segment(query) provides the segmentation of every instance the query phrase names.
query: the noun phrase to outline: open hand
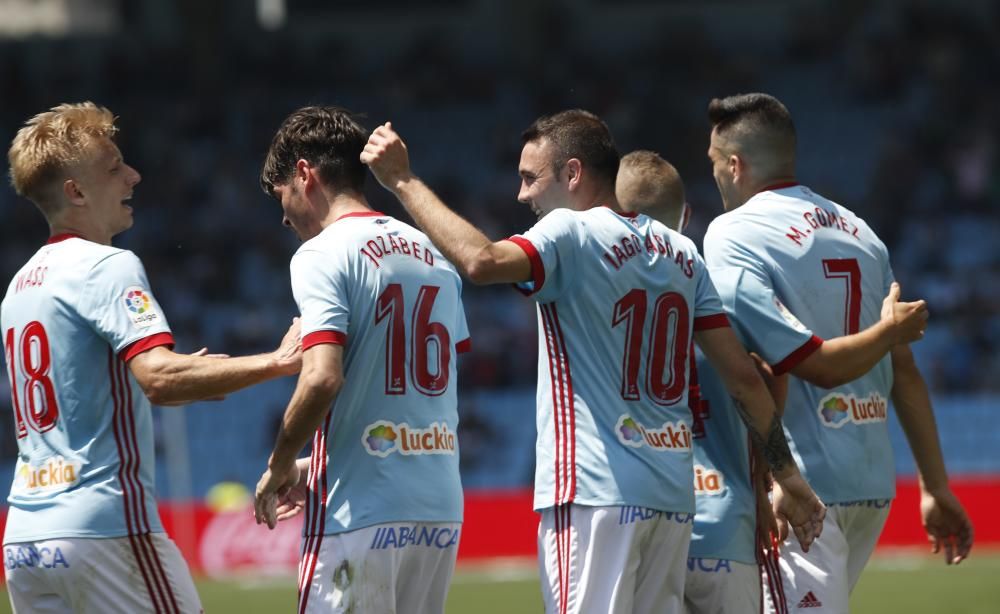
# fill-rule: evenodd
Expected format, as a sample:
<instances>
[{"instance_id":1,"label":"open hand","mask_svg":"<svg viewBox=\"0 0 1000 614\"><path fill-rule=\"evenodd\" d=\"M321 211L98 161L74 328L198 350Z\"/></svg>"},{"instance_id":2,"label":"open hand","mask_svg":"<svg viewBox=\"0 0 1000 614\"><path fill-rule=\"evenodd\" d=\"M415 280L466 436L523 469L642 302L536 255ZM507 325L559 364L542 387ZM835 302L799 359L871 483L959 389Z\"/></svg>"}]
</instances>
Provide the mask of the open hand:
<instances>
[{"instance_id":1,"label":"open hand","mask_svg":"<svg viewBox=\"0 0 1000 614\"><path fill-rule=\"evenodd\" d=\"M301 370L302 355L301 336L301 326L299 317L295 317L277 349L271 355L275 365L282 375L291 375L297 373Z\"/></svg>"},{"instance_id":2,"label":"open hand","mask_svg":"<svg viewBox=\"0 0 1000 614\"><path fill-rule=\"evenodd\" d=\"M283 497L287 497L290 490L298 485L301 477L298 465L294 461L288 469L279 471L266 470L259 481L255 491L254 510L257 524L266 523L269 529L274 529L277 523L279 502Z\"/></svg>"},{"instance_id":3,"label":"open hand","mask_svg":"<svg viewBox=\"0 0 1000 614\"><path fill-rule=\"evenodd\" d=\"M943 549L946 564L957 564L969 556L973 542L974 532L972 524L960 502L948 488L941 492L922 492L920 505L922 522L932 547L932 552L936 554Z\"/></svg>"},{"instance_id":4,"label":"open hand","mask_svg":"<svg viewBox=\"0 0 1000 614\"><path fill-rule=\"evenodd\" d=\"M773 507L778 526L779 541L783 541L787 538L790 525L803 551L808 552L810 545L821 534L826 511L826 507L819 499L800 473L797 472L776 482L773 493Z\"/></svg>"}]
</instances>

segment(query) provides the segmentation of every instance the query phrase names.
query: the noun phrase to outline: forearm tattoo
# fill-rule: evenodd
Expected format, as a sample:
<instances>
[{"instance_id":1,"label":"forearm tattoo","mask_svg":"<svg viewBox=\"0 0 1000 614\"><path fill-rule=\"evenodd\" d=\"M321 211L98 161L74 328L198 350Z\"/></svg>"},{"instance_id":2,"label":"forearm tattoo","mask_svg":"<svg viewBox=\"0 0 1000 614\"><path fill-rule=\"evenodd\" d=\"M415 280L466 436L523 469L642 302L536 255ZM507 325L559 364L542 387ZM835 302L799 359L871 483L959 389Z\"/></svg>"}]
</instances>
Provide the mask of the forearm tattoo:
<instances>
[{"instance_id":1,"label":"forearm tattoo","mask_svg":"<svg viewBox=\"0 0 1000 614\"><path fill-rule=\"evenodd\" d=\"M783 431L781 420L776 414L772 416L771 422L767 430L766 434L762 435L754 426L752 419L744 406L740 401L733 399L740 416L748 430L754 443L762 453L771 470L776 473L781 472L787 465L795 463Z\"/></svg>"}]
</instances>

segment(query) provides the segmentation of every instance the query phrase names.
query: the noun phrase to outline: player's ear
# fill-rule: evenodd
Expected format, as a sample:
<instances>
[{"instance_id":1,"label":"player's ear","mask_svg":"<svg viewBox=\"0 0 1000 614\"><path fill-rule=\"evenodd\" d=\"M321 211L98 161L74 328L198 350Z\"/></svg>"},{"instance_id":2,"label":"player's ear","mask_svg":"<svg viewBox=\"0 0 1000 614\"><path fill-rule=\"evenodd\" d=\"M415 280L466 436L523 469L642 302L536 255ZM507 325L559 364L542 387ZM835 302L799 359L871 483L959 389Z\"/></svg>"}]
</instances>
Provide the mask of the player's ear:
<instances>
[{"instance_id":1,"label":"player's ear","mask_svg":"<svg viewBox=\"0 0 1000 614\"><path fill-rule=\"evenodd\" d=\"M63 194L70 203L77 206L82 206L85 202L85 198L76 180L72 179L68 179L64 181L62 188Z\"/></svg>"},{"instance_id":2,"label":"player's ear","mask_svg":"<svg viewBox=\"0 0 1000 614\"><path fill-rule=\"evenodd\" d=\"M310 188L316 179L313 173L313 169L309 162L304 159L299 159L296 163L295 167L294 180L300 183L303 190Z\"/></svg>"},{"instance_id":3,"label":"player's ear","mask_svg":"<svg viewBox=\"0 0 1000 614\"><path fill-rule=\"evenodd\" d=\"M576 158L571 158L565 163L563 172L566 174L568 188L573 191L580 183L582 176L582 164L580 160Z\"/></svg>"}]
</instances>

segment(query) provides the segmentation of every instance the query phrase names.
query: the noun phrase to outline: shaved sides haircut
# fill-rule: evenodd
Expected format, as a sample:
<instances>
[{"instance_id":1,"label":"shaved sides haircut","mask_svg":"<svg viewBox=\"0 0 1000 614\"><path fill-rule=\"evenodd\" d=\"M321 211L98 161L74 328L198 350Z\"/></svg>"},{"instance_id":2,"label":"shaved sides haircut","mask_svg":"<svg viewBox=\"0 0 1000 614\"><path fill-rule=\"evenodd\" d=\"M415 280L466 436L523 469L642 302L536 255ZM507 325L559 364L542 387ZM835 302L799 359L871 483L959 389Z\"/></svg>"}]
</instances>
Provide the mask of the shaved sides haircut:
<instances>
[{"instance_id":1,"label":"shaved sides haircut","mask_svg":"<svg viewBox=\"0 0 1000 614\"><path fill-rule=\"evenodd\" d=\"M794 170L796 141L796 131L791 115L786 107L775 97L762 93L751 93L713 99L708 105L708 116L716 134L726 142L728 149L725 153L740 153L765 168L785 168L789 166Z\"/></svg>"}]
</instances>

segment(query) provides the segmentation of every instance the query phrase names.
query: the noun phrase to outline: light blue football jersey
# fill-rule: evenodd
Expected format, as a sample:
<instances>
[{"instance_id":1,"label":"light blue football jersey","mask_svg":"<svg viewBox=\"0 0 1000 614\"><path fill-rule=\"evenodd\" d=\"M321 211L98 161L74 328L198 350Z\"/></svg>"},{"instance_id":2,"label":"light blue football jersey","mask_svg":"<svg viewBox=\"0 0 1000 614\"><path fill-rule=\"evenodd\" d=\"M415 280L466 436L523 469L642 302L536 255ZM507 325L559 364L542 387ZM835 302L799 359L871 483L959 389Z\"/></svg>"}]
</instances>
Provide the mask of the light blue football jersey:
<instances>
[{"instance_id":1,"label":"light blue football jersey","mask_svg":"<svg viewBox=\"0 0 1000 614\"><path fill-rule=\"evenodd\" d=\"M299 248L290 264L293 294L300 310L304 349L326 342L345 346L345 381L325 422L314 437L304 533L307 537L348 531L382 523L404 521L461 522L463 505L459 468L456 357L471 346L461 298L461 280L457 272L422 232L389 216L372 212L343 216Z\"/></svg>"},{"instance_id":2,"label":"light blue football jersey","mask_svg":"<svg viewBox=\"0 0 1000 614\"><path fill-rule=\"evenodd\" d=\"M689 551L689 557L729 560L747 564L756 564L755 550L756 530L756 503L751 477L750 449L748 432L720 376L700 351L696 351L696 376L692 374L692 382L698 385L690 394L700 397L701 407L692 406L699 417L696 423L701 433L693 439L695 476L696 512Z\"/></svg>"},{"instance_id":3,"label":"light blue football jersey","mask_svg":"<svg viewBox=\"0 0 1000 614\"><path fill-rule=\"evenodd\" d=\"M0 306L0 323L4 337L6 370L10 381L19 454L8 502L10 507L3 543L14 543L57 538L105 538L163 531L154 498L154 447L150 404L125 363L133 356L154 346L174 344L168 324L150 290L142 264L133 253L63 234L50 240L15 275Z\"/></svg>"},{"instance_id":4,"label":"light blue football jersey","mask_svg":"<svg viewBox=\"0 0 1000 614\"><path fill-rule=\"evenodd\" d=\"M757 352L781 374L790 370L827 339L863 330L880 320L881 305L894 279L886 247L865 222L847 209L812 192L807 187L792 184L763 191L738 208L715 218L705 236L706 260L725 307L750 350ZM793 453L806 478L825 503L893 498L895 490L894 462L887 432L886 416L892 381L891 359L887 356L863 377L835 389L825 390L791 377L784 421Z\"/></svg>"},{"instance_id":5,"label":"light blue football jersey","mask_svg":"<svg viewBox=\"0 0 1000 614\"><path fill-rule=\"evenodd\" d=\"M628 505L675 512L694 513L691 443L692 416L687 404L689 351L693 330L729 325L700 255L691 240L644 215L623 216L604 206L580 212L562 209L549 213L525 233L510 238L523 249L531 260L533 280L518 286L538 303L539 339L536 463L534 506L539 510L569 502L595 506Z\"/></svg>"}]
</instances>

